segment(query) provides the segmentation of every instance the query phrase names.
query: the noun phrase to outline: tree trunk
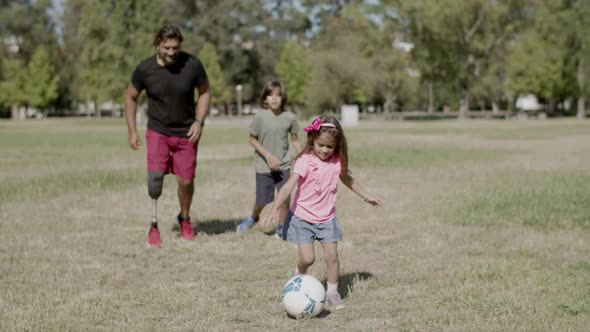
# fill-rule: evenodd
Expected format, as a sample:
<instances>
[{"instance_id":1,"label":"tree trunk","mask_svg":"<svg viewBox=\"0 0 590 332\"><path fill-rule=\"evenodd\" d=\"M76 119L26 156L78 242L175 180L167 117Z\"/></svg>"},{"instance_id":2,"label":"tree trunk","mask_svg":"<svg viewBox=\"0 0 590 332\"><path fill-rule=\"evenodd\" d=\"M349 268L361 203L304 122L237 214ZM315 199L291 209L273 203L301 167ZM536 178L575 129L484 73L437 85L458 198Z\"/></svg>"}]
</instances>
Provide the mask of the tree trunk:
<instances>
[{"instance_id":1,"label":"tree trunk","mask_svg":"<svg viewBox=\"0 0 590 332\"><path fill-rule=\"evenodd\" d=\"M94 101L96 102L94 102L96 115L98 119L100 119L102 114L101 113L101 112L98 102Z\"/></svg>"},{"instance_id":2,"label":"tree trunk","mask_svg":"<svg viewBox=\"0 0 590 332\"><path fill-rule=\"evenodd\" d=\"M492 102L492 110L493 114L495 114L499 113L499 106L497 102L493 101Z\"/></svg>"},{"instance_id":3,"label":"tree trunk","mask_svg":"<svg viewBox=\"0 0 590 332\"><path fill-rule=\"evenodd\" d=\"M577 102L577 118L579 119L583 119L586 117L585 106L585 97L583 96L579 96Z\"/></svg>"},{"instance_id":4,"label":"tree trunk","mask_svg":"<svg viewBox=\"0 0 590 332\"><path fill-rule=\"evenodd\" d=\"M14 121L15 120L19 119L19 109L18 107L13 105L11 108L11 117Z\"/></svg>"},{"instance_id":5,"label":"tree trunk","mask_svg":"<svg viewBox=\"0 0 590 332\"><path fill-rule=\"evenodd\" d=\"M428 107L427 111L430 113L432 113L434 109L433 106L433 84L430 80L428 83Z\"/></svg>"},{"instance_id":6,"label":"tree trunk","mask_svg":"<svg viewBox=\"0 0 590 332\"><path fill-rule=\"evenodd\" d=\"M391 118L391 114L394 110L396 98L396 95L388 95L386 98L384 105L384 117L385 119L389 119Z\"/></svg>"},{"instance_id":7,"label":"tree trunk","mask_svg":"<svg viewBox=\"0 0 590 332\"><path fill-rule=\"evenodd\" d=\"M459 113L459 118L462 119L466 118L467 113L469 110L469 92L467 88L467 87L462 85L460 94L461 96L460 100Z\"/></svg>"},{"instance_id":8,"label":"tree trunk","mask_svg":"<svg viewBox=\"0 0 590 332\"><path fill-rule=\"evenodd\" d=\"M459 111L458 118L461 119L465 119L469 110L469 82L467 78L459 78L458 84L459 92Z\"/></svg>"},{"instance_id":9,"label":"tree trunk","mask_svg":"<svg viewBox=\"0 0 590 332\"><path fill-rule=\"evenodd\" d=\"M584 60L582 56L583 55L579 55L579 60L577 68L577 77L579 92L578 100L577 105L577 119L585 119L585 95L584 97L585 89L585 83L584 64Z\"/></svg>"}]
</instances>

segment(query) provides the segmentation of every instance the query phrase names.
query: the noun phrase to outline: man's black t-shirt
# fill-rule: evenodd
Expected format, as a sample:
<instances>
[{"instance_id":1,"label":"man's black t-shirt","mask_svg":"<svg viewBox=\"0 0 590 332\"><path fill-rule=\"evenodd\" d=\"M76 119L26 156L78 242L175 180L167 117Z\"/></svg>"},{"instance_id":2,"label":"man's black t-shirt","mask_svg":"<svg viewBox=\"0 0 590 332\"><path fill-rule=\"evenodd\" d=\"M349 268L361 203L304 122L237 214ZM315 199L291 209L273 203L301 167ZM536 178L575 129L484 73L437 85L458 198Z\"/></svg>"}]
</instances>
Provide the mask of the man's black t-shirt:
<instances>
[{"instance_id":1,"label":"man's black t-shirt","mask_svg":"<svg viewBox=\"0 0 590 332\"><path fill-rule=\"evenodd\" d=\"M208 86L208 79L202 64L196 57L184 52L180 52L172 65L162 66L158 64L155 55L141 62L137 67L132 75L131 82L137 91L145 90L148 98L148 128L168 136L186 137L189 129L195 118L195 87Z\"/></svg>"}]
</instances>

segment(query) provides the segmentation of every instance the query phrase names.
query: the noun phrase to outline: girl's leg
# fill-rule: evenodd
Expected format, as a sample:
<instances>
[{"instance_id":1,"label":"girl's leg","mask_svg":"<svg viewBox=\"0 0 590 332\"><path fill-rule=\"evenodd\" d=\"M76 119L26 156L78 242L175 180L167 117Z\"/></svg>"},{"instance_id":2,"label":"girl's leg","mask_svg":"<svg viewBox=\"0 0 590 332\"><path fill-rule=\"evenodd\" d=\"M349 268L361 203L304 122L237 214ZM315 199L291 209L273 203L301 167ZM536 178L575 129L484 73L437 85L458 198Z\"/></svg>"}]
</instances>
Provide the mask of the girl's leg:
<instances>
[{"instance_id":1,"label":"girl's leg","mask_svg":"<svg viewBox=\"0 0 590 332\"><path fill-rule=\"evenodd\" d=\"M299 256L297 266L298 271L301 275L307 273L307 269L313 264L315 260L314 246L313 242L309 244L298 244L298 248Z\"/></svg>"},{"instance_id":2,"label":"girl's leg","mask_svg":"<svg viewBox=\"0 0 590 332\"><path fill-rule=\"evenodd\" d=\"M332 243L322 243L323 250L324 254L324 258L326 262L327 266L327 274L328 278L327 283L326 300L328 305L333 309L339 309L345 307L345 301L343 300L338 292L339 266L339 262L337 248L337 241Z\"/></svg>"},{"instance_id":3,"label":"girl's leg","mask_svg":"<svg viewBox=\"0 0 590 332\"><path fill-rule=\"evenodd\" d=\"M338 283L339 275L339 261L337 249L337 241L332 243L322 243L323 252L327 267L327 282L334 284Z\"/></svg>"}]
</instances>

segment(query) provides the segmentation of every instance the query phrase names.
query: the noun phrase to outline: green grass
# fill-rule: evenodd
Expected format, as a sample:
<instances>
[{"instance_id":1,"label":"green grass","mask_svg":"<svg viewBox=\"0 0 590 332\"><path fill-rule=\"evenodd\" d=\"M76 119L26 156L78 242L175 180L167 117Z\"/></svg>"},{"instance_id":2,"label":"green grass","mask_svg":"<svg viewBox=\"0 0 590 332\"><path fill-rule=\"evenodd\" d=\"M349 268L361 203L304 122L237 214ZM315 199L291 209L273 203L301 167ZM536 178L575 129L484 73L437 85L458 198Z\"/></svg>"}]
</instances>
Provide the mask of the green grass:
<instances>
[{"instance_id":1,"label":"green grass","mask_svg":"<svg viewBox=\"0 0 590 332\"><path fill-rule=\"evenodd\" d=\"M203 138L201 139L201 143L203 147L219 145L226 144L241 144L249 146L248 142L249 132L247 128L227 128L212 126L206 126L204 130Z\"/></svg>"},{"instance_id":2,"label":"green grass","mask_svg":"<svg viewBox=\"0 0 590 332\"><path fill-rule=\"evenodd\" d=\"M581 228L590 231L590 176L585 172L571 172L567 173L551 172L541 172L527 173L521 172L489 178L484 183L477 185L469 185L453 192L442 195L439 201L437 212L444 220L461 225L473 225L493 227L499 227L503 225L516 224L524 225L543 230Z\"/></svg>"},{"instance_id":3,"label":"green grass","mask_svg":"<svg viewBox=\"0 0 590 332\"><path fill-rule=\"evenodd\" d=\"M35 201L63 195L79 193L84 195L107 191L120 191L145 181L145 149L135 152L127 146L127 133L121 120L72 119L71 121L63 120L55 121L64 125L47 126L47 122L39 122L40 126L35 128L30 127L10 126L0 123L0 147L2 154L0 161L0 178L2 182L0 189L0 206L10 202L26 200ZM200 146L204 148L224 144L247 144L245 129L210 127ZM249 166L252 159L239 157L226 160L208 161L199 167L222 168L229 164L236 166ZM214 181L205 175L202 181ZM144 146L146 141L141 133ZM13 176L20 172L22 176Z\"/></svg>"},{"instance_id":4,"label":"green grass","mask_svg":"<svg viewBox=\"0 0 590 332\"><path fill-rule=\"evenodd\" d=\"M430 168L448 166L473 161L481 161L498 159L513 152L505 150L478 149L438 146L418 146L388 145L371 145L366 147L355 147L350 149L349 156L351 168L363 167L378 168L408 168L412 169L421 168Z\"/></svg>"},{"instance_id":5,"label":"green grass","mask_svg":"<svg viewBox=\"0 0 590 332\"><path fill-rule=\"evenodd\" d=\"M467 121L462 123L459 121L442 121L398 122L391 126L371 128L370 130L362 129L353 129L353 134L368 135L384 134L407 135L433 135L442 137L449 136L470 136L496 140L539 140L566 136L587 135L587 126L582 122L574 122L566 120L553 120L549 122L547 121Z\"/></svg>"},{"instance_id":6,"label":"green grass","mask_svg":"<svg viewBox=\"0 0 590 332\"><path fill-rule=\"evenodd\" d=\"M438 283L432 299L438 307L452 312L451 316L460 316L455 319L468 319L472 317L509 329L544 330L543 325L551 325L546 317L557 316L569 318L590 314L590 296L588 279L590 272L587 268L581 271L575 266L564 264L558 264L551 266L543 265L520 260L509 261L502 259L484 263L473 264L450 278ZM547 316L539 317L538 321L530 321L521 318L535 316L541 312ZM577 274L578 278L572 278L572 273Z\"/></svg>"},{"instance_id":7,"label":"green grass","mask_svg":"<svg viewBox=\"0 0 590 332\"><path fill-rule=\"evenodd\" d=\"M13 178L3 179L3 183L0 189L0 206L10 202L27 200L31 202L37 201L69 194L74 194L91 195L99 192L110 191L119 191L133 185L145 180L145 174L132 170L98 170L72 171L61 173L55 173L48 175L36 177L31 177L27 179Z\"/></svg>"}]
</instances>

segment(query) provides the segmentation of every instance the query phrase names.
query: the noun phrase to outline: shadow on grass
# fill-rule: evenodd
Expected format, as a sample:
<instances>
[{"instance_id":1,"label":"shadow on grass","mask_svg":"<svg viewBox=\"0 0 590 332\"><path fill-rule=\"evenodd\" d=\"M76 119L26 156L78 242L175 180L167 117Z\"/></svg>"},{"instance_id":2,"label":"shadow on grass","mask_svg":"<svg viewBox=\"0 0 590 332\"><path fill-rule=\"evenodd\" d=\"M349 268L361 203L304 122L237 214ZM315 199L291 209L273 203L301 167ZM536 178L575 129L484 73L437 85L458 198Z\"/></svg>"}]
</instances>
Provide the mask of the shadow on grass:
<instances>
[{"instance_id":1,"label":"shadow on grass","mask_svg":"<svg viewBox=\"0 0 590 332\"><path fill-rule=\"evenodd\" d=\"M325 306L323 310L314 317L310 319L322 319L327 317L333 313L328 309L327 310ZM287 318L294 320L296 320L298 319L294 316L288 313L286 313Z\"/></svg>"},{"instance_id":2,"label":"shadow on grass","mask_svg":"<svg viewBox=\"0 0 590 332\"><path fill-rule=\"evenodd\" d=\"M222 234L228 232L235 232L237 225L242 221L239 219L228 219L224 220L216 219L208 220L193 222L193 229L195 232L195 234L200 233L204 233L208 235ZM180 228L178 224L173 224L172 230L176 232L180 232Z\"/></svg>"},{"instance_id":3,"label":"shadow on grass","mask_svg":"<svg viewBox=\"0 0 590 332\"><path fill-rule=\"evenodd\" d=\"M360 281L364 281L372 278L373 274L366 272L358 272L354 273L350 273L346 274L340 276L339 281L338 290L342 298L346 298L350 292L354 290L355 283Z\"/></svg>"}]
</instances>

